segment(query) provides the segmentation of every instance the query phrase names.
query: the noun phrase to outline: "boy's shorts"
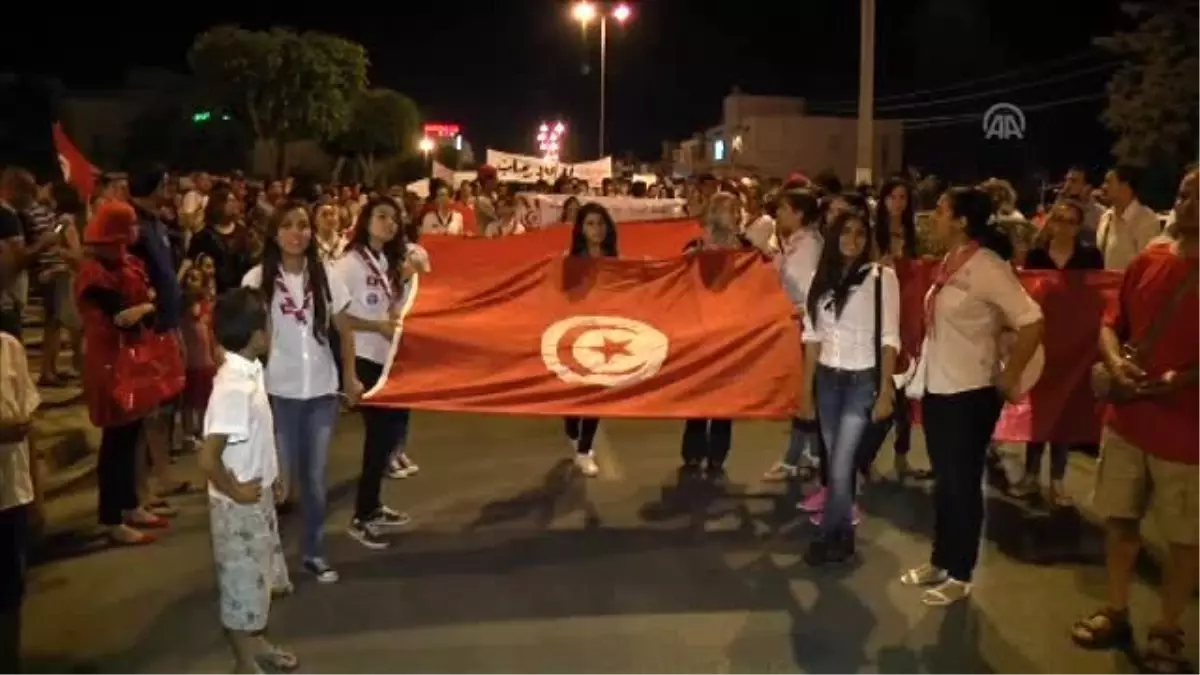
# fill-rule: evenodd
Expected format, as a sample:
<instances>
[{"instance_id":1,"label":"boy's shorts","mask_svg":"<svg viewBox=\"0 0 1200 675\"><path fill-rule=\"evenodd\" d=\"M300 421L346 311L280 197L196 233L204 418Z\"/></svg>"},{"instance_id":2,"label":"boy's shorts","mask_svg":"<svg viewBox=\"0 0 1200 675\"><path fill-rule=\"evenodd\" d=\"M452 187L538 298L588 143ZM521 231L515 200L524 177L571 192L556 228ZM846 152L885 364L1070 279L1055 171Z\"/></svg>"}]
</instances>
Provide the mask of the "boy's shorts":
<instances>
[{"instance_id":1,"label":"boy's shorts","mask_svg":"<svg viewBox=\"0 0 1200 675\"><path fill-rule=\"evenodd\" d=\"M209 502L212 539L220 601L221 622L226 629L244 632L254 632L266 629L272 590L290 586L279 536L274 502L270 487L265 486L262 501L256 504L238 504L227 498L210 495Z\"/></svg>"},{"instance_id":2,"label":"boy's shorts","mask_svg":"<svg viewBox=\"0 0 1200 675\"><path fill-rule=\"evenodd\" d=\"M1200 493L1198 486L1200 474L1197 466L1169 461L1150 455L1106 426L1102 436L1093 502L1096 509L1106 518L1136 520L1149 516L1154 518L1159 530L1168 543L1183 546L1196 546L1200 527Z\"/></svg>"}]
</instances>

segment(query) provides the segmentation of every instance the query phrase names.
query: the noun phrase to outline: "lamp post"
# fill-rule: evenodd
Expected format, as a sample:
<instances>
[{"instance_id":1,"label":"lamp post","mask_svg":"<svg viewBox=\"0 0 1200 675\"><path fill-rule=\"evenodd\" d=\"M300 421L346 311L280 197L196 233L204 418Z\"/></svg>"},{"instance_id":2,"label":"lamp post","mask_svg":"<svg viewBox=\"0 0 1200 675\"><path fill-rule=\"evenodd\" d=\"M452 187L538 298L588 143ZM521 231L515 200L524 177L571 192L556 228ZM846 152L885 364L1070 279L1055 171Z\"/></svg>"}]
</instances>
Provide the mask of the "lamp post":
<instances>
[{"instance_id":1,"label":"lamp post","mask_svg":"<svg viewBox=\"0 0 1200 675\"><path fill-rule=\"evenodd\" d=\"M600 92L599 115L598 156L603 158L605 149L606 109L606 71L607 49L607 25L609 13L618 24L624 25L631 17L632 11L629 5L624 3L617 4L610 12L598 10L596 4L586 1L582 1L575 4L572 11L572 15L581 25L585 31L589 23L593 20L599 18L600 30Z\"/></svg>"},{"instance_id":2,"label":"lamp post","mask_svg":"<svg viewBox=\"0 0 1200 675\"><path fill-rule=\"evenodd\" d=\"M432 174L432 165L430 160L432 152L435 148L435 143L430 137L422 137L418 143L418 150L423 154L425 168Z\"/></svg>"}]
</instances>

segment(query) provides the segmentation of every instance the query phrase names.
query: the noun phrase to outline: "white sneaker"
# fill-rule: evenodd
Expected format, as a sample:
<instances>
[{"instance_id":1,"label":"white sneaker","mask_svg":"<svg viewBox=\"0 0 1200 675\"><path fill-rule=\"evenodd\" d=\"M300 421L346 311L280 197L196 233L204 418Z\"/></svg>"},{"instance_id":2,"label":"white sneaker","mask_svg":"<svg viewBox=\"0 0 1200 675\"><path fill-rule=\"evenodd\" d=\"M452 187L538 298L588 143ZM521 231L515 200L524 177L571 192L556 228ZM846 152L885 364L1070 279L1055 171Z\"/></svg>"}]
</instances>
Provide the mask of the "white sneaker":
<instances>
[{"instance_id":1,"label":"white sneaker","mask_svg":"<svg viewBox=\"0 0 1200 675\"><path fill-rule=\"evenodd\" d=\"M394 479L403 479L409 477L410 473L407 467L402 464L401 463L398 458L394 457L389 462L387 473L387 477Z\"/></svg>"},{"instance_id":2,"label":"white sneaker","mask_svg":"<svg viewBox=\"0 0 1200 675\"><path fill-rule=\"evenodd\" d=\"M599 468L591 453L586 454L576 454L575 459L575 464L582 474L587 477L593 477L597 476L599 472Z\"/></svg>"}]
</instances>

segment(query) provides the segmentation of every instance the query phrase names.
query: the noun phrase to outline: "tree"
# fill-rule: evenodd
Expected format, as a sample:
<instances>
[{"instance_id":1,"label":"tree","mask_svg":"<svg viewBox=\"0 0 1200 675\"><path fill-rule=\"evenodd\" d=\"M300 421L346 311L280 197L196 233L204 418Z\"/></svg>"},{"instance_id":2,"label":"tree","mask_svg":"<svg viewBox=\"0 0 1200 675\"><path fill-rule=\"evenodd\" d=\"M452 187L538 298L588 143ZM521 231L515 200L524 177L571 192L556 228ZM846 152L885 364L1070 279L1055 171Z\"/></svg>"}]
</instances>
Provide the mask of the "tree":
<instances>
[{"instance_id":1,"label":"tree","mask_svg":"<svg viewBox=\"0 0 1200 675\"><path fill-rule=\"evenodd\" d=\"M356 98L352 106L349 126L344 132L334 137L326 145L326 149L339 158L334 171L334 179L338 178L346 158L353 158L357 162L359 170L358 174L364 184L372 185L378 175L380 161L394 158L403 159L415 152L420 120L416 105L411 99L390 89L376 88L364 92Z\"/></svg>"},{"instance_id":2,"label":"tree","mask_svg":"<svg viewBox=\"0 0 1200 675\"><path fill-rule=\"evenodd\" d=\"M1108 85L1108 105L1101 118L1118 137L1112 152L1119 161L1137 166L1148 167L1165 163L1176 167L1195 153L1197 130L1198 66L1197 51L1197 2L1193 0L1148 0L1122 4L1122 11L1140 23L1133 29L1096 39L1096 44L1126 60L1113 75Z\"/></svg>"},{"instance_id":3,"label":"tree","mask_svg":"<svg viewBox=\"0 0 1200 675\"><path fill-rule=\"evenodd\" d=\"M362 45L334 36L317 32L297 33L289 29L274 28L269 31L249 31L233 26L218 26L196 37L189 55L189 61L202 92L218 107L245 121L259 144L268 144L274 148L277 173L282 176L286 169L286 142L303 139L326 141L344 132L351 123L352 102L366 89L368 59Z\"/></svg>"}]
</instances>

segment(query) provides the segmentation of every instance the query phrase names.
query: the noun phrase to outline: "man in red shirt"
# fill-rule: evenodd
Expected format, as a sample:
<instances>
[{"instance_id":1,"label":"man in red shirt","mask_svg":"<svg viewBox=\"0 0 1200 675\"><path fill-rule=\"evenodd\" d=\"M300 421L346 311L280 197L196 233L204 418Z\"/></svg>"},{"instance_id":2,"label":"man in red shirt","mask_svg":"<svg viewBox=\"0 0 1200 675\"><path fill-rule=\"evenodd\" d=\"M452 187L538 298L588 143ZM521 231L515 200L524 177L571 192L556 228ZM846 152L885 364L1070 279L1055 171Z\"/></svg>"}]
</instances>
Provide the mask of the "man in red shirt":
<instances>
[{"instance_id":1,"label":"man in red shirt","mask_svg":"<svg viewBox=\"0 0 1200 675\"><path fill-rule=\"evenodd\" d=\"M1161 615L1150 631L1143 655L1144 665L1154 672L1177 672L1184 664L1184 635L1179 620L1195 589L1198 570L1198 530L1200 526L1200 471L1200 429L1197 424L1200 390L1197 385L1197 354L1200 349L1200 301L1196 292L1200 241L1198 172L1193 169L1182 180L1174 209L1177 222L1171 236L1155 240L1127 266L1118 301L1105 318L1098 345L1105 364L1116 383L1144 393L1130 402L1107 406L1094 501L1106 520L1107 606L1075 624L1072 638L1084 648L1109 648L1131 644L1132 630L1128 612L1129 590L1140 546L1140 519L1152 515L1170 548L1161 593ZM1141 346L1136 362L1122 354L1121 343ZM1155 323L1161 324L1147 342L1143 343Z\"/></svg>"}]
</instances>

